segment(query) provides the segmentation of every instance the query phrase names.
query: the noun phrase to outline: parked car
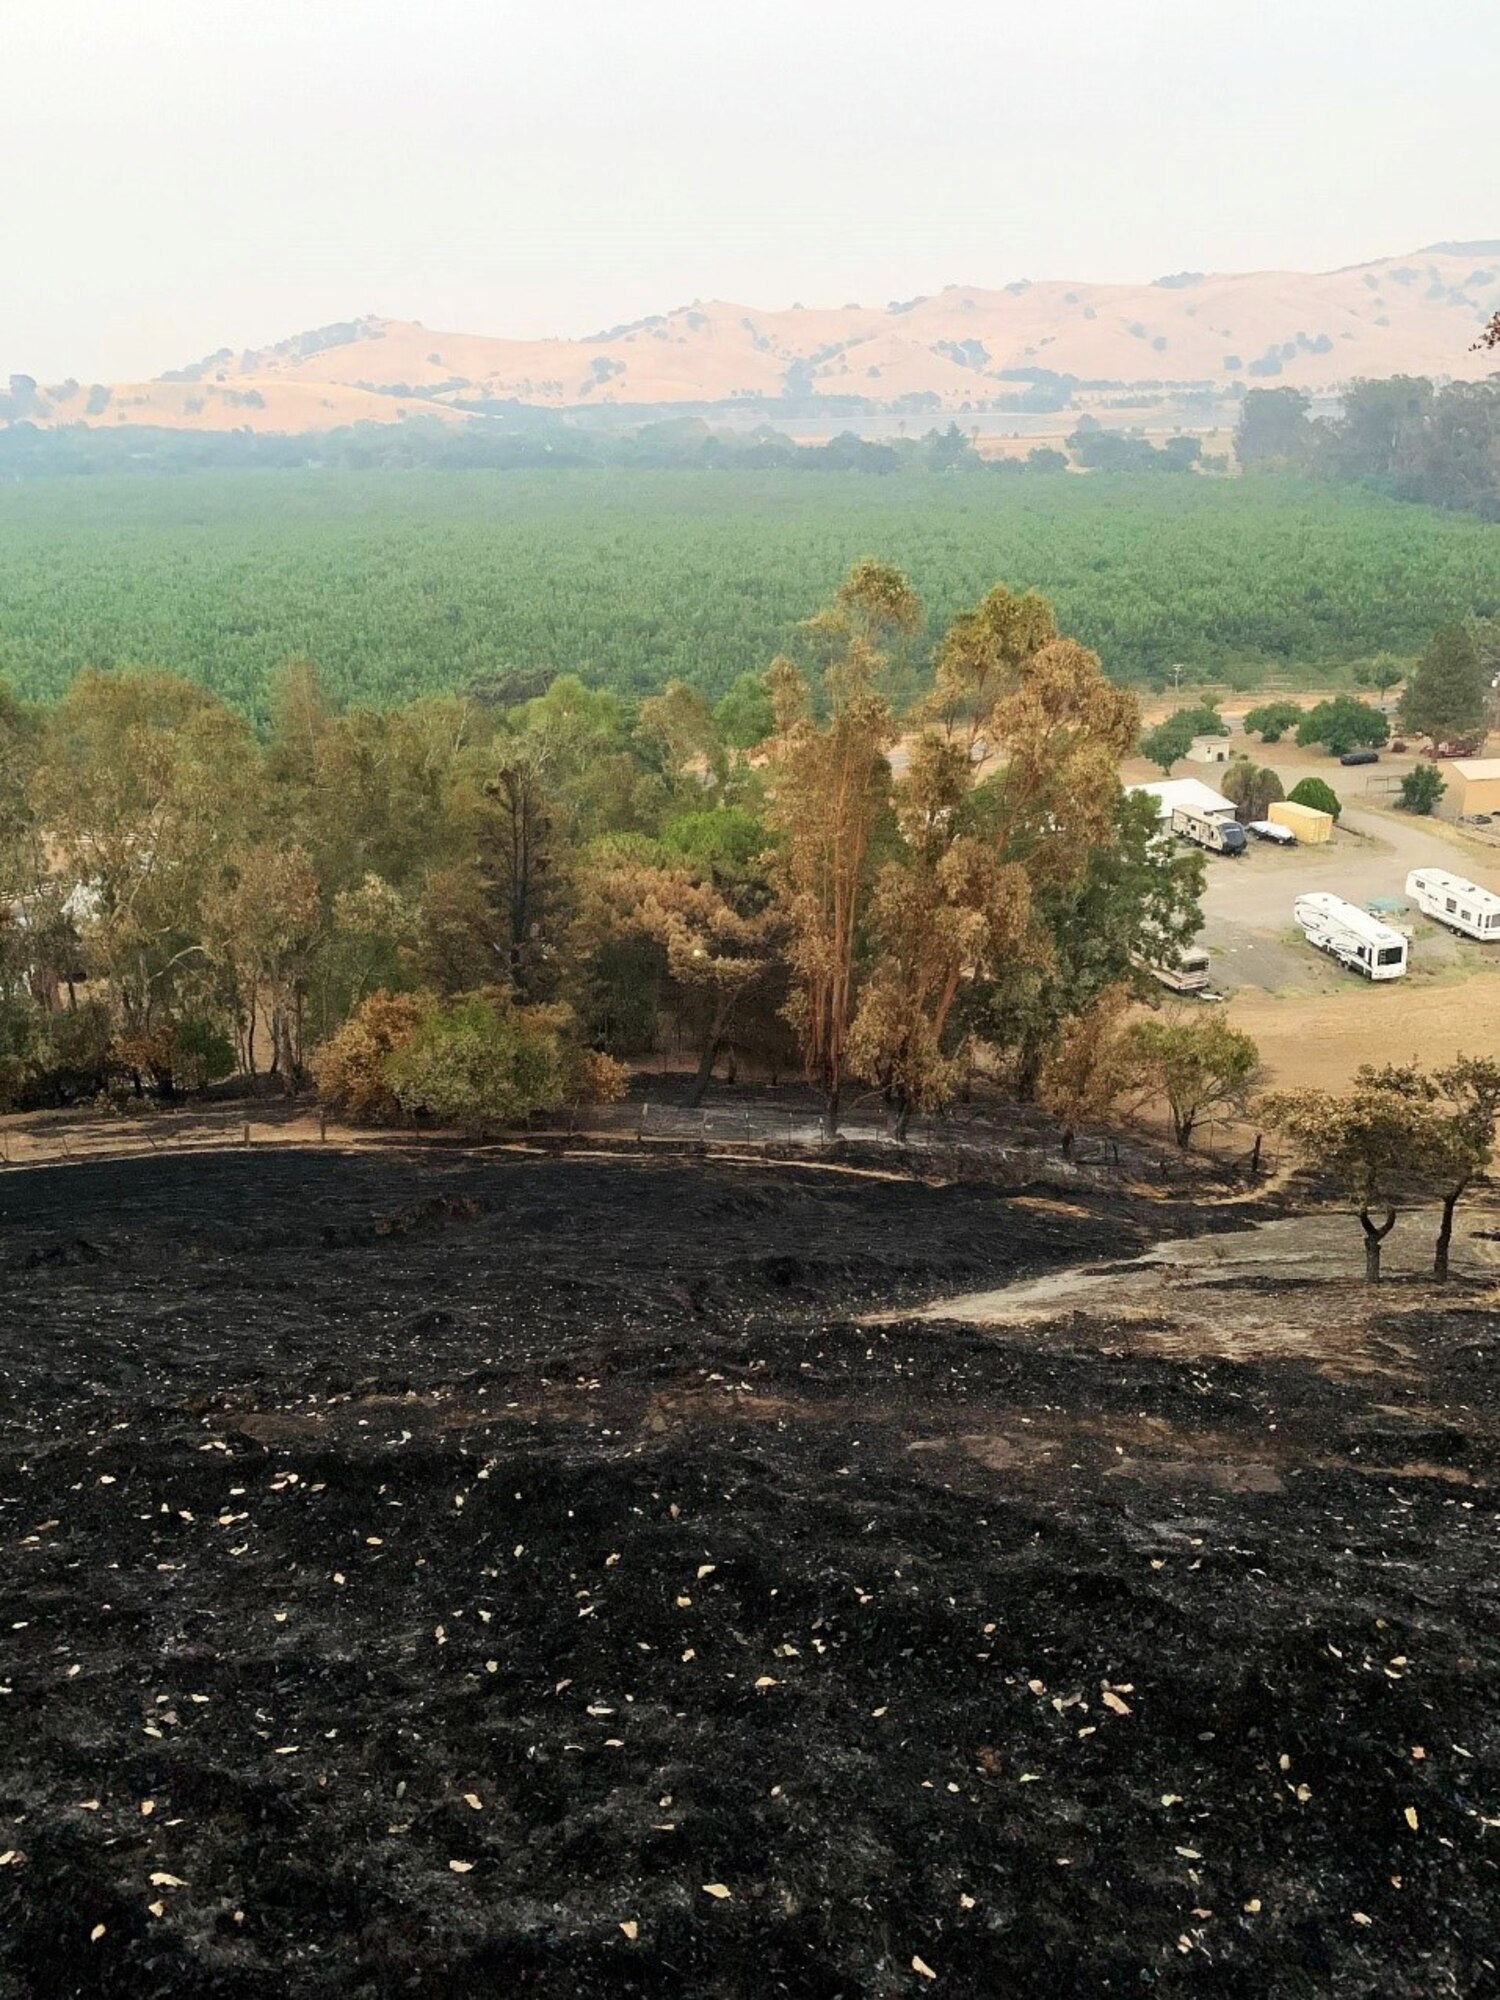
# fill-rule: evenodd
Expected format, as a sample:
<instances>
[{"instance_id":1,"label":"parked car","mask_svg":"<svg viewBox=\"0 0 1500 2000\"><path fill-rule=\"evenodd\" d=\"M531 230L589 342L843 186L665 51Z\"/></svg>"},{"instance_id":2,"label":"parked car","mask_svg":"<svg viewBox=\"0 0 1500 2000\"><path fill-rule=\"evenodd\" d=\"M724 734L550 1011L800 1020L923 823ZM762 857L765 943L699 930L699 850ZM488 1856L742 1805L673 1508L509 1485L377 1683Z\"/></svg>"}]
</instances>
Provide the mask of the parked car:
<instances>
[{"instance_id":1,"label":"parked car","mask_svg":"<svg viewBox=\"0 0 1500 2000\"><path fill-rule=\"evenodd\" d=\"M1461 824L1480 826L1487 826L1492 824L1494 816L1488 813L1476 813L1460 815L1459 819Z\"/></svg>"},{"instance_id":2,"label":"parked car","mask_svg":"<svg viewBox=\"0 0 1500 2000\"><path fill-rule=\"evenodd\" d=\"M1379 763L1379 752L1369 748L1349 750L1342 754L1339 761L1342 766L1360 766Z\"/></svg>"}]
</instances>

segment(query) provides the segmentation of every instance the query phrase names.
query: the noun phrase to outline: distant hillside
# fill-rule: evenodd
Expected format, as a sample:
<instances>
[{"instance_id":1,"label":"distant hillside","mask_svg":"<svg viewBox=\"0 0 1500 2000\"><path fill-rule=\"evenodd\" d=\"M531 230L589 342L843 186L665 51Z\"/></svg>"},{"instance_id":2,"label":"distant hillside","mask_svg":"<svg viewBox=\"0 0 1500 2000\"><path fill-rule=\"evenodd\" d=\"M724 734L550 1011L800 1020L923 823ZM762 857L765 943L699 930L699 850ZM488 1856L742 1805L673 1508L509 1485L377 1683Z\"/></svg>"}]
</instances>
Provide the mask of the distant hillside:
<instances>
[{"instance_id":1,"label":"distant hillside","mask_svg":"<svg viewBox=\"0 0 1500 2000\"><path fill-rule=\"evenodd\" d=\"M457 420L518 404L549 409L739 404L788 413L867 408L900 413L1060 410L1135 392L1171 397L1280 383L1325 393L1356 376L1483 376L1496 363L1470 346L1500 304L1500 240L1444 245L1330 273L1170 274L1139 286L1021 280L996 291L953 285L934 295L879 304L763 310L712 300L577 339L522 340L428 329L420 324L368 317L312 331L259 351L221 352L149 383L41 385L14 375L0 416L39 424L148 425L210 430L311 431L426 414Z\"/></svg>"}]
</instances>

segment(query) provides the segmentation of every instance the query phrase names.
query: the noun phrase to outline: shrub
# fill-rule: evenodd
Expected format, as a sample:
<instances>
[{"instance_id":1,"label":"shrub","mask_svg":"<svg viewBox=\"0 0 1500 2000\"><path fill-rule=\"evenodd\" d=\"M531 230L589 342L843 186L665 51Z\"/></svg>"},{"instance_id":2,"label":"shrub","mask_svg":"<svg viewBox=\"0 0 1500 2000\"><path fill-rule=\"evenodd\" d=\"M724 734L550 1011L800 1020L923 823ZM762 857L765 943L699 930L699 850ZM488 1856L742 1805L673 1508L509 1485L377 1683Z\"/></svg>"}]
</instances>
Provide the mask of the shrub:
<instances>
[{"instance_id":1,"label":"shrub","mask_svg":"<svg viewBox=\"0 0 1500 2000\"><path fill-rule=\"evenodd\" d=\"M418 1113L480 1133L516 1123L533 1111L572 1103L609 1102L623 1096L629 1080L624 1066L575 1042L572 1011L562 1006L520 1008L502 991L470 992L446 1003L430 993L392 994L381 990L370 996L312 1058L311 1067L322 1098L333 1108L358 1123L390 1123Z\"/></svg>"},{"instance_id":2,"label":"shrub","mask_svg":"<svg viewBox=\"0 0 1500 2000\"><path fill-rule=\"evenodd\" d=\"M107 1089L119 1070L109 1010L102 1002L90 1001L48 1016L46 1026L46 1044L38 1056L36 1081L27 1092L28 1100L50 1104L74 1102L96 1096Z\"/></svg>"},{"instance_id":3,"label":"shrub","mask_svg":"<svg viewBox=\"0 0 1500 2000\"><path fill-rule=\"evenodd\" d=\"M436 1002L428 994L390 993L381 988L369 996L311 1058L310 1067L321 1098L334 1110L355 1122L385 1124L399 1121L403 1108L387 1076L387 1065L407 1047Z\"/></svg>"},{"instance_id":4,"label":"shrub","mask_svg":"<svg viewBox=\"0 0 1500 2000\"><path fill-rule=\"evenodd\" d=\"M1401 780L1400 801L1402 808L1422 816L1429 816L1448 787L1436 766L1419 763Z\"/></svg>"},{"instance_id":5,"label":"shrub","mask_svg":"<svg viewBox=\"0 0 1500 2000\"><path fill-rule=\"evenodd\" d=\"M45 1029L38 1009L29 999L16 995L0 996L0 1110L8 1109L18 1098L43 1061L46 1042Z\"/></svg>"},{"instance_id":6,"label":"shrub","mask_svg":"<svg viewBox=\"0 0 1500 2000\"><path fill-rule=\"evenodd\" d=\"M610 1058L579 1048L568 1039L573 1017L565 1006L517 1008L501 993L473 993L427 1012L404 1047L390 1058L385 1073L402 1107L481 1133L516 1124L534 1111L623 1095L628 1073Z\"/></svg>"},{"instance_id":7,"label":"shrub","mask_svg":"<svg viewBox=\"0 0 1500 2000\"><path fill-rule=\"evenodd\" d=\"M389 1059L384 1072L402 1108L477 1132L513 1124L534 1110L563 1101L564 1084L555 1037L531 1028L519 1010L498 1006L483 995L472 995L427 1012L406 1044Z\"/></svg>"},{"instance_id":8,"label":"shrub","mask_svg":"<svg viewBox=\"0 0 1500 2000\"><path fill-rule=\"evenodd\" d=\"M1290 802L1328 813L1337 821L1341 813L1341 803L1331 787L1323 780L1315 776L1309 776L1300 780L1289 795Z\"/></svg>"},{"instance_id":9,"label":"shrub","mask_svg":"<svg viewBox=\"0 0 1500 2000\"><path fill-rule=\"evenodd\" d=\"M233 1045L217 1023L205 1017L189 1016L177 1021L172 1032L172 1070L175 1083L186 1090L201 1090L211 1083L232 1075L236 1067L236 1055Z\"/></svg>"}]
</instances>

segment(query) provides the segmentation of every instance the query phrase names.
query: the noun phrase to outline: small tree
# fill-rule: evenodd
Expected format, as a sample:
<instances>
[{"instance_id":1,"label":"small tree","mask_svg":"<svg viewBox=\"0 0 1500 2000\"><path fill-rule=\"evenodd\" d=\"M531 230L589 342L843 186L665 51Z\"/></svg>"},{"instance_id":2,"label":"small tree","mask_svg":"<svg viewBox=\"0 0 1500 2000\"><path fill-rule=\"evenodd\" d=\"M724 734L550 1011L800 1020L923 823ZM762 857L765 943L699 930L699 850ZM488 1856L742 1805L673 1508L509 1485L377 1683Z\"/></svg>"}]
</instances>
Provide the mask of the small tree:
<instances>
[{"instance_id":1,"label":"small tree","mask_svg":"<svg viewBox=\"0 0 1500 2000\"><path fill-rule=\"evenodd\" d=\"M1315 776L1309 776L1300 780L1289 795L1289 802L1327 813L1337 822L1342 810L1340 800L1329 785L1323 780Z\"/></svg>"},{"instance_id":2,"label":"small tree","mask_svg":"<svg viewBox=\"0 0 1500 2000\"><path fill-rule=\"evenodd\" d=\"M1070 1158L1077 1132L1088 1125L1105 1121L1125 1093L1140 1082L1138 1050L1132 1043L1125 1024L1132 997L1129 985L1122 983L1106 988L1091 1005L1065 1025L1055 1046L1042 1067L1037 1093L1040 1103L1059 1121L1063 1155Z\"/></svg>"},{"instance_id":3,"label":"small tree","mask_svg":"<svg viewBox=\"0 0 1500 2000\"><path fill-rule=\"evenodd\" d=\"M401 1118L401 1106L386 1073L390 1059L404 1050L435 1003L431 994L391 993L381 989L371 994L313 1055L309 1064L321 1098L334 1110L356 1123L392 1124Z\"/></svg>"},{"instance_id":4,"label":"small tree","mask_svg":"<svg viewBox=\"0 0 1500 2000\"><path fill-rule=\"evenodd\" d=\"M1470 632L1457 623L1438 632L1413 671L1402 698L1400 712L1403 725L1410 733L1437 742L1471 737L1484 730L1488 692L1479 653Z\"/></svg>"},{"instance_id":5,"label":"small tree","mask_svg":"<svg viewBox=\"0 0 1500 2000\"><path fill-rule=\"evenodd\" d=\"M1242 720L1245 733L1260 735L1264 743L1270 744L1281 740L1286 731L1301 722L1304 712L1300 704L1289 700L1277 700L1261 705L1247 712Z\"/></svg>"},{"instance_id":6,"label":"small tree","mask_svg":"<svg viewBox=\"0 0 1500 2000\"><path fill-rule=\"evenodd\" d=\"M1243 823L1265 819L1270 805L1285 796L1280 776L1268 767L1256 767L1249 758L1236 758L1226 769L1220 781L1221 793L1235 804L1237 818Z\"/></svg>"},{"instance_id":7,"label":"small tree","mask_svg":"<svg viewBox=\"0 0 1500 2000\"><path fill-rule=\"evenodd\" d=\"M1302 748L1322 744L1332 756L1340 756L1356 748L1383 746L1389 738L1389 724L1384 714L1352 696L1340 695L1317 705L1305 715L1297 730L1297 742Z\"/></svg>"},{"instance_id":8,"label":"small tree","mask_svg":"<svg viewBox=\"0 0 1500 2000\"><path fill-rule=\"evenodd\" d=\"M1400 802L1402 808L1420 816L1429 816L1447 789L1446 782L1435 765L1419 763L1401 779Z\"/></svg>"},{"instance_id":9,"label":"small tree","mask_svg":"<svg viewBox=\"0 0 1500 2000\"><path fill-rule=\"evenodd\" d=\"M738 677L713 710L714 722L721 741L729 747L746 750L755 748L771 735L775 726L775 716L763 676L753 672L745 672Z\"/></svg>"},{"instance_id":10,"label":"small tree","mask_svg":"<svg viewBox=\"0 0 1500 2000\"><path fill-rule=\"evenodd\" d=\"M1440 1224L1434 1251L1434 1277L1440 1282L1447 1281L1456 1208L1473 1180L1488 1169L1494 1151L1497 1121L1500 1117L1500 1061L1459 1056L1455 1062L1428 1075L1413 1065L1360 1068L1357 1079L1367 1088L1388 1090L1419 1107L1428 1107L1441 1122L1445 1141L1434 1146L1434 1165L1442 1204Z\"/></svg>"},{"instance_id":11,"label":"small tree","mask_svg":"<svg viewBox=\"0 0 1500 2000\"><path fill-rule=\"evenodd\" d=\"M787 940L785 918L758 874L736 880L716 869L693 870L607 854L585 877L578 941L595 951L606 941L648 941L660 948L668 974L685 990L702 996L704 1023L699 1066L687 1102L700 1105L737 1009L757 985L763 984L779 961Z\"/></svg>"},{"instance_id":12,"label":"small tree","mask_svg":"<svg viewBox=\"0 0 1500 2000\"><path fill-rule=\"evenodd\" d=\"M1307 1167L1338 1184L1354 1208L1364 1236L1366 1281L1380 1283L1383 1246L1404 1204L1454 1172L1453 1138L1424 1096L1388 1087L1367 1070L1362 1072L1359 1087L1346 1097L1315 1090L1275 1093L1261 1103L1262 1117L1288 1137Z\"/></svg>"},{"instance_id":13,"label":"small tree","mask_svg":"<svg viewBox=\"0 0 1500 2000\"><path fill-rule=\"evenodd\" d=\"M1129 1030L1125 1055L1138 1076L1142 1100L1163 1099L1169 1110L1177 1144L1186 1150L1197 1126L1212 1113L1243 1107L1258 1070L1258 1049L1250 1036L1231 1027L1219 1013L1209 1013L1193 1019L1139 1021Z\"/></svg>"},{"instance_id":14,"label":"small tree","mask_svg":"<svg viewBox=\"0 0 1500 2000\"><path fill-rule=\"evenodd\" d=\"M1436 1073L1435 1081L1451 1127L1453 1169L1442 1193L1442 1216L1434 1254L1434 1277L1446 1282L1456 1206L1474 1179L1488 1169L1493 1156L1500 1110L1500 1063L1488 1058L1460 1058Z\"/></svg>"},{"instance_id":15,"label":"small tree","mask_svg":"<svg viewBox=\"0 0 1500 2000\"><path fill-rule=\"evenodd\" d=\"M1400 684L1405 674L1405 669L1401 661L1389 653L1381 653L1372 660L1355 668L1355 680L1359 685L1373 688L1383 693Z\"/></svg>"},{"instance_id":16,"label":"small tree","mask_svg":"<svg viewBox=\"0 0 1500 2000\"><path fill-rule=\"evenodd\" d=\"M1142 755L1169 776L1175 763L1187 754L1195 733L1177 717L1171 717L1142 735L1140 746Z\"/></svg>"}]
</instances>

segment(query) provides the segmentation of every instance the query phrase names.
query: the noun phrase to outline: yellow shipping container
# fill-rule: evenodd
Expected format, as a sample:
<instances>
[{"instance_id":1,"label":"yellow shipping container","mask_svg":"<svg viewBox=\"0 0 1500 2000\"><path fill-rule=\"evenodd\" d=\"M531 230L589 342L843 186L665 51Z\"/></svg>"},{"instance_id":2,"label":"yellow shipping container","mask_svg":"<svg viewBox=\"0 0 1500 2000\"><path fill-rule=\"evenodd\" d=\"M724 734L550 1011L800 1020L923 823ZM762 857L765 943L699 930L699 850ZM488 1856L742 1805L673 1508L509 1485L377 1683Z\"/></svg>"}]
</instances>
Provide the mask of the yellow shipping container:
<instances>
[{"instance_id":1,"label":"yellow shipping container","mask_svg":"<svg viewBox=\"0 0 1500 2000\"><path fill-rule=\"evenodd\" d=\"M1335 822L1332 815L1320 810L1286 800L1271 803L1267 816L1272 823L1284 826L1294 833L1300 844L1322 844L1331 840Z\"/></svg>"}]
</instances>

